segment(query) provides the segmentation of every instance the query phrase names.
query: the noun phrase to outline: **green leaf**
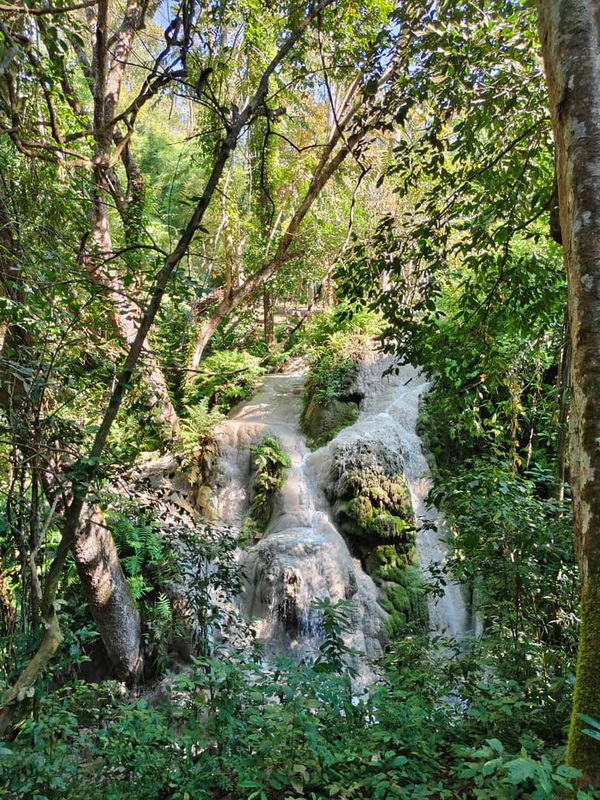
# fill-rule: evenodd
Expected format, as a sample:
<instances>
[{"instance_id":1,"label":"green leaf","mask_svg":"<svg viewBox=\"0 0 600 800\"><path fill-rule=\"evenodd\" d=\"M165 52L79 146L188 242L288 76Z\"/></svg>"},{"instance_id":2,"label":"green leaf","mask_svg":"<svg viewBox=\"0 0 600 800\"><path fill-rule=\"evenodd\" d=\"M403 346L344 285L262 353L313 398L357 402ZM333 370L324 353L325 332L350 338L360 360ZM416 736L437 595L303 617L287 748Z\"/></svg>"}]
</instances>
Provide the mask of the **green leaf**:
<instances>
[{"instance_id":1,"label":"green leaf","mask_svg":"<svg viewBox=\"0 0 600 800\"><path fill-rule=\"evenodd\" d=\"M504 764L507 774L507 780L513 785L517 785L525 782L530 779L534 779L536 772L535 762L529 759L518 758Z\"/></svg>"}]
</instances>

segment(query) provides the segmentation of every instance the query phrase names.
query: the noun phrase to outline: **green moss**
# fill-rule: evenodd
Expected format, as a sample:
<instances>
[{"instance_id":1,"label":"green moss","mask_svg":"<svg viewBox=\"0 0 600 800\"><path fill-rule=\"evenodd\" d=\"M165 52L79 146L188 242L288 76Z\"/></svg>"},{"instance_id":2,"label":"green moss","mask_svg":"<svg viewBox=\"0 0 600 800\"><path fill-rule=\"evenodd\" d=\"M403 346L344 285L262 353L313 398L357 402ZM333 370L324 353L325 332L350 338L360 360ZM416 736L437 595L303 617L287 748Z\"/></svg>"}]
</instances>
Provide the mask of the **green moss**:
<instances>
[{"instance_id":1,"label":"green moss","mask_svg":"<svg viewBox=\"0 0 600 800\"><path fill-rule=\"evenodd\" d=\"M582 594L582 611L578 657L572 716L567 749L567 763L581 771L585 779L595 783L600 780L600 742L582 732L587 726L578 715L584 714L600 721L600 671L598 667L600 663L600 585L591 577L584 586Z\"/></svg>"},{"instance_id":2,"label":"green moss","mask_svg":"<svg viewBox=\"0 0 600 800\"><path fill-rule=\"evenodd\" d=\"M265 530L271 518L276 495L285 482L286 472L291 465L291 461L278 437L268 436L258 445L250 446L254 476L252 483L252 492L253 496L250 508L242 529L243 538L259 538Z\"/></svg>"},{"instance_id":3,"label":"green moss","mask_svg":"<svg viewBox=\"0 0 600 800\"><path fill-rule=\"evenodd\" d=\"M359 364L364 355L373 345L372 338L359 326L350 332L324 330L311 354L311 368L305 385L304 396L304 408L302 416L302 428L311 447L321 446L331 440L343 428L354 423L359 415L358 403L363 395L357 391L357 379L359 371Z\"/></svg>"},{"instance_id":4,"label":"green moss","mask_svg":"<svg viewBox=\"0 0 600 800\"><path fill-rule=\"evenodd\" d=\"M359 443L340 451L334 467L333 481L329 495L332 500L335 494L334 510L338 523L349 540L352 549L362 560L367 571L381 587L383 608L388 612L387 635L391 638L401 636L408 630L419 630L425 627L427 620L427 606L421 573L417 565L414 541L416 523L408 488L402 469L402 462L385 448L378 451Z\"/></svg>"},{"instance_id":5,"label":"green moss","mask_svg":"<svg viewBox=\"0 0 600 800\"><path fill-rule=\"evenodd\" d=\"M396 569L394 573L395 582L386 584L383 589L381 603L384 609L388 612L389 616L386 626L386 633L391 638L396 638L404 634L409 630L419 630L425 628L428 618L426 597L423 588L423 580L420 570L414 565L405 564L402 569Z\"/></svg>"},{"instance_id":6,"label":"green moss","mask_svg":"<svg viewBox=\"0 0 600 800\"><path fill-rule=\"evenodd\" d=\"M351 536L364 539L368 550L385 543L394 542L403 547L408 547L414 538L415 524L414 515L405 478L401 473L390 477L374 469L363 472L356 470L345 476L345 493L353 495L344 503L345 529ZM336 510L342 511L339 503Z\"/></svg>"},{"instance_id":7,"label":"green moss","mask_svg":"<svg viewBox=\"0 0 600 800\"><path fill-rule=\"evenodd\" d=\"M308 444L312 447L318 447L322 446L332 439L344 428L354 423L359 415L359 409L357 404L351 401L347 402L335 399L330 399L320 403L315 397L311 397L306 403L301 422L302 430L306 437Z\"/></svg>"}]
</instances>

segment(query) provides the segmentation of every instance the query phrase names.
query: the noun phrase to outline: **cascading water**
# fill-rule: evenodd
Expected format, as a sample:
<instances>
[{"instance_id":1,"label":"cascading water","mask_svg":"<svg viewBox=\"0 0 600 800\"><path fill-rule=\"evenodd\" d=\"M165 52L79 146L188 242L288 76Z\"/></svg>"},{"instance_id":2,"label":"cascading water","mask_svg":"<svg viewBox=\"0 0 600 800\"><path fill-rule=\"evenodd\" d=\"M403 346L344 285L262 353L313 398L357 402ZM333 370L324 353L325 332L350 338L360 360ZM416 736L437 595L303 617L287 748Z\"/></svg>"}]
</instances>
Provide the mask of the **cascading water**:
<instances>
[{"instance_id":1,"label":"cascading water","mask_svg":"<svg viewBox=\"0 0 600 800\"><path fill-rule=\"evenodd\" d=\"M444 568L448 559L447 530L444 518L436 508L427 504L427 497L432 487L431 471L420 439L416 431L420 401L430 386L418 369L408 365L398 366L396 374L384 374L395 365L391 357L374 362L361 373L365 396L361 409L361 415L351 435L371 435L383 441L397 441L404 457L404 469L417 522L416 547L420 564L426 576L433 565ZM458 582L448 579L442 595L429 601L430 626L433 632L453 637L459 637L472 630L472 617L464 597L464 589Z\"/></svg>"},{"instance_id":2,"label":"cascading water","mask_svg":"<svg viewBox=\"0 0 600 800\"><path fill-rule=\"evenodd\" d=\"M312 478L308 466L311 455L299 427L302 404L303 374L267 376L260 392L250 401L237 409L222 427L220 434L221 464L216 493L217 511L224 520L239 526L249 505L249 487L251 480L251 457L248 446L268 434L279 437L292 462L264 538L246 552L245 569L248 583L245 604L248 615L257 621L257 634L265 643L266 651L299 658L315 650L321 633L321 617L314 607L314 600L328 598L333 602L343 599L353 599L351 647L374 658L381 654L380 631L385 615L377 602L377 587L351 555L343 538L332 523L324 497Z\"/></svg>"},{"instance_id":3,"label":"cascading water","mask_svg":"<svg viewBox=\"0 0 600 800\"><path fill-rule=\"evenodd\" d=\"M444 566L448 552L443 540L446 533L441 515L425 503L432 482L429 469L416 429L419 401L429 386L416 368L402 365L395 374L384 375L393 362L388 358L380 358L360 369L359 390L364 396L358 421L340 432L328 445L310 453L299 427L304 377L301 373L268 376L259 394L238 408L221 428L219 436L221 456L218 480L215 493L217 514L228 523L240 526L250 501L251 455L248 447L270 434L280 439L292 462L264 537L245 552L244 559L248 586L244 602L248 615L256 620L257 634L268 652L300 658L315 650L320 638L320 615L314 610L315 599L352 599L352 632L346 644L374 659L381 654L381 633L386 616L378 602L378 590L335 526L326 494L333 459L344 449L362 443L394 453L402 462L417 522L417 552L424 573L435 563ZM441 597L429 601L430 622L434 631L458 637L471 629L471 618L460 586L449 580Z\"/></svg>"}]
</instances>

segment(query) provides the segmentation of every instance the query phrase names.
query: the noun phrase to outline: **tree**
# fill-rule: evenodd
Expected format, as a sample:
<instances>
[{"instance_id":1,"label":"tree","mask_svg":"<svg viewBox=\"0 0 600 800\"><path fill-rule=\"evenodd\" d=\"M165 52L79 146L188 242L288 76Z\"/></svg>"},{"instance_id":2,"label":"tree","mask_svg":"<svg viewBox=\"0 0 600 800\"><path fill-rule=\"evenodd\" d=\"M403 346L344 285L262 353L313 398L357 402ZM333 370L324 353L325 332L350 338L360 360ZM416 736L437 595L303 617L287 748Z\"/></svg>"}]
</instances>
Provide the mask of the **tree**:
<instances>
[{"instance_id":1,"label":"tree","mask_svg":"<svg viewBox=\"0 0 600 800\"><path fill-rule=\"evenodd\" d=\"M60 524L61 536L41 593L40 610L43 633L37 652L3 699L4 710L0 722L2 727L8 723L11 706L25 695L44 669L59 646L62 638L56 601L61 577L66 560L71 550L80 559L79 567L94 567L112 545L109 533L105 544L91 529L97 522L88 504L88 496L101 475L105 449L115 421L145 348L147 337L155 321L171 278L186 255L199 229L226 167L239 141L259 116L269 92L270 81L304 36L313 23L336 0L320 0L306 7L301 3L280 31L276 52L262 72L242 108L223 109L223 134L216 139L211 166L203 189L194 201L194 207L178 239L148 280L148 294L118 374L107 388L108 400L101 414L88 452L79 452L69 471L63 493L64 507ZM130 30L140 24L126 17L138 14L139 7L133 0L127 7L125 20L112 37L107 36L107 3L101 0L97 17L91 21L95 44L97 79L93 96L94 113L92 126L74 135L75 139L92 139L93 155L74 154L54 124L56 117L52 98L43 92L46 121L40 122L34 101L35 115L27 120L33 131L44 134L37 139L24 139L19 103L13 86L22 76L17 62L14 72L5 73L19 53L28 60L28 40L24 43L12 32L2 29L10 58L3 64L6 80L3 109L14 124L8 130L18 150L30 158L42 152L42 160L55 164L57 152L74 166L78 163L102 174L102 185L94 181L92 204L98 215L104 215L102 194L106 189L105 180L116 159L124 153L131 130L120 141L116 127L122 119L135 119L140 104L154 95L165 79L165 73L152 72L136 101L117 119L113 92L108 92L107 56L109 47L120 47L121 33L125 42L130 41ZM195 7L186 5L165 32L168 54L175 43L179 61L185 61L189 46ZM111 592L110 578L101 586L92 578L90 585L99 608L104 608L108 600L118 610L119 593ZM139 666L135 659L128 661L126 678L133 678ZM68 60L57 57L59 80L69 80L60 70ZM48 125L52 131L54 142L48 143L44 135ZM115 148L109 158L106 153L109 135ZM51 36L47 43L50 53L57 51ZM121 638L126 648L131 644L128 635ZM104 244L97 242L97 251L105 253ZM90 548L84 541L89 532L92 539ZM158 67L164 66L160 57Z\"/></svg>"},{"instance_id":2,"label":"tree","mask_svg":"<svg viewBox=\"0 0 600 800\"><path fill-rule=\"evenodd\" d=\"M600 742L586 735L580 713L600 720L600 683L597 676L600 659L600 495L598 479L600 472L600 414L597 409L600 392L600 63L598 56L600 13L597 4L578 0L538 0L539 24L556 148L556 166L562 240L568 283L568 304L571 332L572 360L572 396L570 410L570 449L571 479L575 520L575 537L582 582L581 627L572 722L569 736L568 757L571 764L582 771L585 779L600 786Z\"/></svg>"},{"instance_id":3,"label":"tree","mask_svg":"<svg viewBox=\"0 0 600 800\"><path fill-rule=\"evenodd\" d=\"M272 324L268 285L302 257L303 235L308 217L327 185L339 175L344 164L354 159L359 176L367 170L360 161L378 132L390 128L395 111L393 102L384 102L399 76L405 77L407 66L405 44L411 33L402 27L401 33L386 29L391 4L374 0L359 11L353 6L348 9L350 22L340 15L338 33L324 29L323 20L319 28L316 52L311 55L316 64L302 64L300 72L305 84L295 91L297 98L289 117L302 115L300 132L286 126L286 108L275 109L266 104L263 112L262 127L248 143L251 181L249 194L262 210L254 215L263 231L265 246L258 257L255 252L253 268L234 285L228 279L202 299L195 312L200 319L190 362L191 376L197 371L208 343L224 320L252 296L264 290L267 328ZM279 197L267 184L274 181L268 162L278 150L282 161L283 141L287 147L287 160L294 166ZM364 20L359 34L349 26L356 23L352 17L358 13ZM319 128L312 117L321 117L326 113L326 125ZM312 99L318 89L326 99L317 104ZM297 162L303 163L305 180L299 180ZM268 36L263 33L260 45L268 53ZM254 29L251 41L253 48L257 45L257 33ZM356 56L356 63L348 63L348 54ZM405 93L411 91L404 80L401 85ZM287 83L280 77L281 88L278 97ZM323 40L327 41L331 52L327 52ZM312 73L320 75L317 85ZM252 52L254 62L260 56ZM259 22L268 25L268 18Z\"/></svg>"}]
</instances>

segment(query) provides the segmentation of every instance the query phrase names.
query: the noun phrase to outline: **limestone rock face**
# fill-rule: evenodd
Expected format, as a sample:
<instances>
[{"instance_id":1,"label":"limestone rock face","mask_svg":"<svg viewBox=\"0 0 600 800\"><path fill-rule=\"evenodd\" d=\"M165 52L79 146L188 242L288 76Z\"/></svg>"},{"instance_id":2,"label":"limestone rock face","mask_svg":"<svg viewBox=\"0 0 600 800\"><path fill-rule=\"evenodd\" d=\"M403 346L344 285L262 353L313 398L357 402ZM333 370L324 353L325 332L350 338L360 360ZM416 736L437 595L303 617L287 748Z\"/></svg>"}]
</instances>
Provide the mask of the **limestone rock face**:
<instances>
[{"instance_id":1,"label":"limestone rock face","mask_svg":"<svg viewBox=\"0 0 600 800\"><path fill-rule=\"evenodd\" d=\"M349 599L353 601L351 629L347 638L347 645L372 658L382 655L381 634L386 615L378 602L378 590L357 559L352 556L345 540L333 523L329 504L319 485L312 479L307 465L311 455L300 428L304 375L269 375L258 395L235 411L231 419L223 425L220 434L221 466L216 488L217 503L224 520L241 526L244 513L248 508L252 481L248 446L267 434L279 438L291 461L286 480L275 501L272 517L262 539L247 550L242 556L248 585L243 601L247 616L255 621L256 633L264 643L267 654L285 655L298 660L316 654L323 629L321 615L314 607L315 600L329 598L332 603Z\"/></svg>"},{"instance_id":2,"label":"limestone rock face","mask_svg":"<svg viewBox=\"0 0 600 800\"><path fill-rule=\"evenodd\" d=\"M346 644L373 659L382 656L381 631L386 615L378 603L377 592L373 583L351 556L343 539L333 526L325 521L321 525L286 530L271 534L251 550L246 561L248 583L247 606L250 616L258 621L258 635L267 642L269 651L302 659L315 653L322 631L321 613L314 608L314 600L328 598L334 603L340 600L352 600L351 629Z\"/></svg>"},{"instance_id":3,"label":"limestone rock face","mask_svg":"<svg viewBox=\"0 0 600 800\"><path fill-rule=\"evenodd\" d=\"M351 425L357 420L359 413L358 405L354 401L347 402L333 398L326 405L321 405L312 397L305 410L303 420L303 428L309 441L319 444L330 440L334 434L346 426Z\"/></svg>"}]
</instances>

